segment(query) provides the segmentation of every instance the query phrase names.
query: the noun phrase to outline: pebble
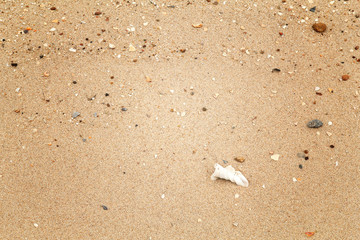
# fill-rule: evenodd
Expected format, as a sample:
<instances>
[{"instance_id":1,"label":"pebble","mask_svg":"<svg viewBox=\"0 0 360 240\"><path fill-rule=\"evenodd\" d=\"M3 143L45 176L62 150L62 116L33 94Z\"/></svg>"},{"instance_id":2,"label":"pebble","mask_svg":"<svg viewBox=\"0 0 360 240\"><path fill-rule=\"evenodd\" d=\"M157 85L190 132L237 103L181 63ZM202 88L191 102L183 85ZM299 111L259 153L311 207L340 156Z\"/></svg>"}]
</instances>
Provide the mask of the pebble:
<instances>
[{"instance_id":1,"label":"pebble","mask_svg":"<svg viewBox=\"0 0 360 240\"><path fill-rule=\"evenodd\" d=\"M323 124L320 120L316 119L312 120L307 123L307 127L310 128L319 128L323 126Z\"/></svg>"},{"instance_id":2,"label":"pebble","mask_svg":"<svg viewBox=\"0 0 360 240\"><path fill-rule=\"evenodd\" d=\"M239 198L240 195L239 194L235 194L235 197L236 199Z\"/></svg>"},{"instance_id":3,"label":"pebble","mask_svg":"<svg viewBox=\"0 0 360 240\"><path fill-rule=\"evenodd\" d=\"M19 65L16 63L11 63L12 68L13 67L17 67Z\"/></svg>"},{"instance_id":4,"label":"pebble","mask_svg":"<svg viewBox=\"0 0 360 240\"><path fill-rule=\"evenodd\" d=\"M342 77L341 77L343 81L345 81L349 80L350 76L348 75L342 75Z\"/></svg>"},{"instance_id":5,"label":"pebble","mask_svg":"<svg viewBox=\"0 0 360 240\"><path fill-rule=\"evenodd\" d=\"M74 119L80 115L80 113L78 112L73 112L72 114L72 118L74 118Z\"/></svg>"},{"instance_id":6,"label":"pebble","mask_svg":"<svg viewBox=\"0 0 360 240\"><path fill-rule=\"evenodd\" d=\"M313 30L317 32L321 32L320 33L324 32L327 28L326 24L322 23L316 23L312 25Z\"/></svg>"},{"instance_id":7,"label":"pebble","mask_svg":"<svg viewBox=\"0 0 360 240\"><path fill-rule=\"evenodd\" d=\"M233 226L238 227L239 224L236 222L235 223L234 221Z\"/></svg>"},{"instance_id":8,"label":"pebble","mask_svg":"<svg viewBox=\"0 0 360 240\"><path fill-rule=\"evenodd\" d=\"M279 154L273 154L271 157L272 160L278 161L280 156Z\"/></svg>"},{"instance_id":9,"label":"pebble","mask_svg":"<svg viewBox=\"0 0 360 240\"><path fill-rule=\"evenodd\" d=\"M101 206L103 209L104 210L108 210L108 209L105 205L101 205Z\"/></svg>"},{"instance_id":10,"label":"pebble","mask_svg":"<svg viewBox=\"0 0 360 240\"><path fill-rule=\"evenodd\" d=\"M136 51L136 49L131 43L129 46L129 51L132 52Z\"/></svg>"},{"instance_id":11,"label":"pebble","mask_svg":"<svg viewBox=\"0 0 360 240\"><path fill-rule=\"evenodd\" d=\"M274 68L273 67L272 72L279 72L282 71L278 68Z\"/></svg>"},{"instance_id":12,"label":"pebble","mask_svg":"<svg viewBox=\"0 0 360 240\"><path fill-rule=\"evenodd\" d=\"M115 49L116 46L115 45L110 43L109 46L110 49Z\"/></svg>"},{"instance_id":13,"label":"pebble","mask_svg":"<svg viewBox=\"0 0 360 240\"><path fill-rule=\"evenodd\" d=\"M36 227L40 226L36 223L34 223L34 227L38 228Z\"/></svg>"},{"instance_id":14,"label":"pebble","mask_svg":"<svg viewBox=\"0 0 360 240\"><path fill-rule=\"evenodd\" d=\"M76 52L76 49L72 48L70 48L69 51L72 52Z\"/></svg>"},{"instance_id":15,"label":"pebble","mask_svg":"<svg viewBox=\"0 0 360 240\"><path fill-rule=\"evenodd\" d=\"M310 10L311 12L315 12L316 10L316 5L314 8L313 6Z\"/></svg>"},{"instance_id":16,"label":"pebble","mask_svg":"<svg viewBox=\"0 0 360 240\"><path fill-rule=\"evenodd\" d=\"M299 168L302 169L304 167L300 164L299 163Z\"/></svg>"},{"instance_id":17,"label":"pebble","mask_svg":"<svg viewBox=\"0 0 360 240\"><path fill-rule=\"evenodd\" d=\"M98 11L97 10L94 14L97 16L102 14L102 12Z\"/></svg>"},{"instance_id":18,"label":"pebble","mask_svg":"<svg viewBox=\"0 0 360 240\"><path fill-rule=\"evenodd\" d=\"M245 158L241 157L235 157L234 160L239 161L237 162L243 163L245 160Z\"/></svg>"},{"instance_id":19,"label":"pebble","mask_svg":"<svg viewBox=\"0 0 360 240\"><path fill-rule=\"evenodd\" d=\"M127 111L127 108L123 108L120 110L124 111Z\"/></svg>"}]
</instances>

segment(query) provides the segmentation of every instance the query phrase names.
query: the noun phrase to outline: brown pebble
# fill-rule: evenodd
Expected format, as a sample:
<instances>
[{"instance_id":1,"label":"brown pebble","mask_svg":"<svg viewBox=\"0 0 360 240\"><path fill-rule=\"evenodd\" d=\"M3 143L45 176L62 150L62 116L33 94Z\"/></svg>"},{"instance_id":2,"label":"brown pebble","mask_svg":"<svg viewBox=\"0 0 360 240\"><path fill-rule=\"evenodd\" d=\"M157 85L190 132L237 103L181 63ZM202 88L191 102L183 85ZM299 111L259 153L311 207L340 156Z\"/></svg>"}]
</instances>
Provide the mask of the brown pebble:
<instances>
[{"instance_id":1,"label":"brown pebble","mask_svg":"<svg viewBox=\"0 0 360 240\"><path fill-rule=\"evenodd\" d=\"M342 75L342 80L345 81L349 80L350 76L345 74L346 75Z\"/></svg>"},{"instance_id":2,"label":"brown pebble","mask_svg":"<svg viewBox=\"0 0 360 240\"><path fill-rule=\"evenodd\" d=\"M56 10L56 7L51 7L50 10L54 10L52 11Z\"/></svg>"},{"instance_id":3,"label":"brown pebble","mask_svg":"<svg viewBox=\"0 0 360 240\"><path fill-rule=\"evenodd\" d=\"M358 50L359 48L359 46L355 46L355 50Z\"/></svg>"},{"instance_id":4,"label":"brown pebble","mask_svg":"<svg viewBox=\"0 0 360 240\"><path fill-rule=\"evenodd\" d=\"M235 157L234 160L239 161L237 162L243 163L245 160L245 158L241 157Z\"/></svg>"},{"instance_id":5,"label":"brown pebble","mask_svg":"<svg viewBox=\"0 0 360 240\"><path fill-rule=\"evenodd\" d=\"M103 13L99 11L97 11L96 10L95 15L101 15Z\"/></svg>"},{"instance_id":6,"label":"brown pebble","mask_svg":"<svg viewBox=\"0 0 360 240\"><path fill-rule=\"evenodd\" d=\"M327 28L326 24L322 23L316 23L312 25L312 27L316 32L320 32L320 33L324 32Z\"/></svg>"}]
</instances>

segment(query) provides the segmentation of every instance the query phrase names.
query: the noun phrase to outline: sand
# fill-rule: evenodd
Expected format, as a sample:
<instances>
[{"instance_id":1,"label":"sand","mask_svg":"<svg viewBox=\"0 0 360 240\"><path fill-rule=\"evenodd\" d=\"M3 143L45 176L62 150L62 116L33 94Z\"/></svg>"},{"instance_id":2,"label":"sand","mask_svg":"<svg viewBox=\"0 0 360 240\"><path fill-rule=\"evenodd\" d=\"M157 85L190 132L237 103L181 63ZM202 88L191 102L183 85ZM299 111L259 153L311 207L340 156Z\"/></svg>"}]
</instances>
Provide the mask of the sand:
<instances>
[{"instance_id":1,"label":"sand","mask_svg":"<svg viewBox=\"0 0 360 240\"><path fill-rule=\"evenodd\" d=\"M300 2L286 1L183 1L4 1L0 3L1 68L0 73L0 224L0 239L315 239L359 239L359 153L359 76L360 40L358 2L309 0ZM216 162L224 166L231 165L242 172L249 182L248 189L227 181L210 179ZM309 128L305 125L314 118L324 122L321 128ZM327 25L326 32L317 32L311 27L316 21ZM349 79L342 81L342 75L349 75ZM233 158L245 158L243 163Z\"/></svg>"}]
</instances>

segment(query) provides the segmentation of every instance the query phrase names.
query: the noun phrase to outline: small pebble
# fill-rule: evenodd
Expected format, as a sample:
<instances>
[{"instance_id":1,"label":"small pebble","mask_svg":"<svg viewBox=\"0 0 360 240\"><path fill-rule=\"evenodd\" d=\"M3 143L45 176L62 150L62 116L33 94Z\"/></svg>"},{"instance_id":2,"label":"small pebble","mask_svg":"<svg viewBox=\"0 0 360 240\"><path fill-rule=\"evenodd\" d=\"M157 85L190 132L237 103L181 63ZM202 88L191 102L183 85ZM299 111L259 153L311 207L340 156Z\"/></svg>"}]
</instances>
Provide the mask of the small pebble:
<instances>
[{"instance_id":1,"label":"small pebble","mask_svg":"<svg viewBox=\"0 0 360 240\"><path fill-rule=\"evenodd\" d=\"M273 67L272 72L279 72L282 71L278 68L274 68Z\"/></svg>"},{"instance_id":2,"label":"small pebble","mask_svg":"<svg viewBox=\"0 0 360 240\"><path fill-rule=\"evenodd\" d=\"M12 68L13 67L17 67L19 65L16 63L11 63Z\"/></svg>"},{"instance_id":3,"label":"small pebble","mask_svg":"<svg viewBox=\"0 0 360 240\"><path fill-rule=\"evenodd\" d=\"M50 10L54 10L52 11L56 10L56 7L51 7Z\"/></svg>"},{"instance_id":4,"label":"small pebble","mask_svg":"<svg viewBox=\"0 0 360 240\"><path fill-rule=\"evenodd\" d=\"M316 5L314 8L313 6L310 10L311 12L315 12L316 10Z\"/></svg>"},{"instance_id":5,"label":"small pebble","mask_svg":"<svg viewBox=\"0 0 360 240\"><path fill-rule=\"evenodd\" d=\"M208 108L204 107L203 106L202 111L207 111L207 109Z\"/></svg>"},{"instance_id":6,"label":"small pebble","mask_svg":"<svg viewBox=\"0 0 360 240\"><path fill-rule=\"evenodd\" d=\"M348 75L342 75L342 77L341 77L343 81L345 81L349 80L350 76Z\"/></svg>"},{"instance_id":7,"label":"small pebble","mask_svg":"<svg viewBox=\"0 0 360 240\"><path fill-rule=\"evenodd\" d=\"M303 167L300 163L299 165L299 168L302 169L303 169Z\"/></svg>"},{"instance_id":8,"label":"small pebble","mask_svg":"<svg viewBox=\"0 0 360 240\"><path fill-rule=\"evenodd\" d=\"M226 164L228 163L228 161L224 160L223 159L223 163Z\"/></svg>"},{"instance_id":9,"label":"small pebble","mask_svg":"<svg viewBox=\"0 0 360 240\"><path fill-rule=\"evenodd\" d=\"M109 46L110 49L115 49L117 47L115 45L110 43Z\"/></svg>"},{"instance_id":10,"label":"small pebble","mask_svg":"<svg viewBox=\"0 0 360 240\"><path fill-rule=\"evenodd\" d=\"M330 148L334 148L335 146L334 145L330 145Z\"/></svg>"},{"instance_id":11,"label":"small pebble","mask_svg":"<svg viewBox=\"0 0 360 240\"><path fill-rule=\"evenodd\" d=\"M307 156L306 155L305 160L308 160L310 158Z\"/></svg>"},{"instance_id":12,"label":"small pebble","mask_svg":"<svg viewBox=\"0 0 360 240\"><path fill-rule=\"evenodd\" d=\"M319 128L323 126L323 123L319 120L315 119L313 120L312 120L307 123L307 127L310 128Z\"/></svg>"},{"instance_id":13,"label":"small pebble","mask_svg":"<svg viewBox=\"0 0 360 240\"><path fill-rule=\"evenodd\" d=\"M271 157L272 160L278 161L280 156L279 154L273 154Z\"/></svg>"},{"instance_id":14,"label":"small pebble","mask_svg":"<svg viewBox=\"0 0 360 240\"><path fill-rule=\"evenodd\" d=\"M74 119L80 115L80 113L79 112L75 112L73 113L72 114L72 118Z\"/></svg>"},{"instance_id":15,"label":"small pebble","mask_svg":"<svg viewBox=\"0 0 360 240\"><path fill-rule=\"evenodd\" d=\"M235 197L236 199L239 198L240 195L239 194L235 194Z\"/></svg>"},{"instance_id":16,"label":"small pebble","mask_svg":"<svg viewBox=\"0 0 360 240\"><path fill-rule=\"evenodd\" d=\"M102 14L102 12L98 11L97 10L94 14L97 16Z\"/></svg>"},{"instance_id":17,"label":"small pebble","mask_svg":"<svg viewBox=\"0 0 360 240\"><path fill-rule=\"evenodd\" d=\"M238 227L238 223L236 221L235 223L234 221L233 226Z\"/></svg>"},{"instance_id":18,"label":"small pebble","mask_svg":"<svg viewBox=\"0 0 360 240\"><path fill-rule=\"evenodd\" d=\"M246 160L245 159L244 157L235 157L234 160L239 162L242 163Z\"/></svg>"},{"instance_id":19,"label":"small pebble","mask_svg":"<svg viewBox=\"0 0 360 240\"><path fill-rule=\"evenodd\" d=\"M33 226L37 228L39 225L36 223L32 224L35 225Z\"/></svg>"},{"instance_id":20,"label":"small pebble","mask_svg":"<svg viewBox=\"0 0 360 240\"><path fill-rule=\"evenodd\" d=\"M313 30L317 32L321 32L320 33L324 32L327 28L326 24L322 23L316 23L312 25Z\"/></svg>"},{"instance_id":21,"label":"small pebble","mask_svg":"<svg viewBox=\"0 0 360 240\"><path fill-rule=\"evenodd\" d=\"M124 111L127 111L127 108L123 108L120 110Z\"/></svg>"},{"instance_id":22,"label":"small pebble","mask_svg":"<svg viewBox=\"0 0 360 240\"><path fill-rule=\"evenodd\" d=\"M108 209L105 205L101 205L101 206L103 209L104 210L108 210Z\"/></svg>"}]
</instances>

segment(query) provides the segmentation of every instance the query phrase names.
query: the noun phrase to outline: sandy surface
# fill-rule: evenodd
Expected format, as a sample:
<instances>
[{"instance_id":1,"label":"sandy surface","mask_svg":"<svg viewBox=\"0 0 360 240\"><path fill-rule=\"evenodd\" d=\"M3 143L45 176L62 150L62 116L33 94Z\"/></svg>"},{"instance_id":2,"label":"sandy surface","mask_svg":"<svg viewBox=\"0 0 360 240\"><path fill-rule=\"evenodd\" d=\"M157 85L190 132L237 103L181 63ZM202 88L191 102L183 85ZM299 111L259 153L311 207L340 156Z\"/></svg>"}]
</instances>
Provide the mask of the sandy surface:
<instances>
[{"instance_id":1,"label":"sandy surface","mask_svg":"<svg viewBox=\"0 0 360 240\"><path fill-rule=\"evenodd\" d=\"M217 4L205 1L113 1L1 1L0 10L1 67L0 72L0 239L329 239L360 239L359 186L359 124L360 50L355 49L360 43L358 1L244 1L221 1ZM244 174L250 183L248 189L226 181L210 181L214 163L233 166ZM327 30L322 33L315 32L311 26L317 21L327 24ZM313 119L319 119L325 124L316 130L305 125ZM272 154L280 154L279 161L271 160ZM243 163L235 162L234 157L245 158ZM351 77L346 81L340 79L345 73ZM75 111L81 114L73 119ZM315 13L309 10L316 5Z\"/></svg>"}]
</instances>

